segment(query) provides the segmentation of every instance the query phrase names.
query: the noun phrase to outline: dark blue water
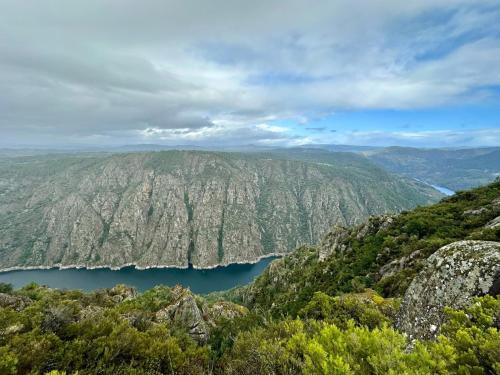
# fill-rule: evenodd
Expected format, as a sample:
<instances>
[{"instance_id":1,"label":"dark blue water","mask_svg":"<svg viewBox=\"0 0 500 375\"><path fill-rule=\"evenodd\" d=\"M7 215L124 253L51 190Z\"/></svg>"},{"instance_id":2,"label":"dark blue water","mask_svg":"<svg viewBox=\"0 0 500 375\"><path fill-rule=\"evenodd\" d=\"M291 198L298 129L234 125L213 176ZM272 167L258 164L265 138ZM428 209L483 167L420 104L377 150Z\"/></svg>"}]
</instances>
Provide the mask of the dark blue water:
<instances>
[{"instance_id":1,"label":"dark blue water","mask_svg":"<svg viewBox=\"0 0 500 375\"><path fill-rule=\"evenodd\" d=\"M11 283L17 288L33 282L55 288L68 289L79 289L87 291L111 287L117 284L124 284L136 287L140 292L161 284L171 286L179 284L189 288L196 293L206 293L229 289L236 286L247 284L260 274L264 269L276 257L270 257L253 264L237 264L205 270L189 269L158 269L138 270L133 267L127 267L120 270L100 269L89 270L85 269L70 269L60 270L56 269L15 271L0 273L0 282Z\"/></svg>"}]
</instances>

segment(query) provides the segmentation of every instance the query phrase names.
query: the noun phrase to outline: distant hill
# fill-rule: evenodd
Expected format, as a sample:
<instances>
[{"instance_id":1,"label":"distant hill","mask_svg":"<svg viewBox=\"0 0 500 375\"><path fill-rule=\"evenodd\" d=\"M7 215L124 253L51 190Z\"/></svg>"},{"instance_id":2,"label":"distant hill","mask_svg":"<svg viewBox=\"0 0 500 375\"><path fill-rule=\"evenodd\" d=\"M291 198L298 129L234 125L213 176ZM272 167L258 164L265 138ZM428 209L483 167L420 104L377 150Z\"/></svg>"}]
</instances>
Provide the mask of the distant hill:
<instances>
[{"instance_id":1,"label":"distant hill","mask_svg":"<svg viewBox=\"0 0 500 375\"><path fill-rule=\"evenodd\" d=\"M269 254L289 252L301 244L315 243L334 224L349 225L359 223L370 215L399 211L435 201L440 197L439 193L423 184L391 175L361 156L355 154L289 150L285 152L253 153L249 154L216 152L174 151L101 154L97 153L0 158L0 268L54 266L120 266L135 264L142 267L157 266L187 267L189 263L201 268L238 262L251 262Z\"/></svg>"},{"instance_id":2,"label":"distant hill","mask_svg":"<svg viewBox=\"0 0 500 375\"><path fill-rule=\"evenodd\" d=\"M479 186L492 182L500 173L500 147L460 149L425 149L394 147L372 150L363 152L369 159L391 172L398 173L411 178L415 178L456 191Z\"/></svg>"}]
</instances>

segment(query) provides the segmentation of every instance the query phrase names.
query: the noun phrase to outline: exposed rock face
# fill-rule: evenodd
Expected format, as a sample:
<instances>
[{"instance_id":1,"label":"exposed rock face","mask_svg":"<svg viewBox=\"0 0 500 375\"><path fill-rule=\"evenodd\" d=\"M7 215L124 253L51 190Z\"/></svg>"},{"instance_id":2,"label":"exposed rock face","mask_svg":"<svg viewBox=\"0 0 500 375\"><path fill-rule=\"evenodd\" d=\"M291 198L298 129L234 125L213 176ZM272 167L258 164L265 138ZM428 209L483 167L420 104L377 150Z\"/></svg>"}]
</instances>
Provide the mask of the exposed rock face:
<instances>
[{"instance_id":1,"label":"exposed rock face","mask_svg":"<svg viewBox=\"0 0 500 375\"><path fill-rule=\"evenodd\" d=\"M489 222L485 225L485 228L490 229L494 229L500 227L500 215Z\"/></svg>"},{"instance_id":2,"label":"exposed rock face","mask_svg":"<svg viewBox=\"0 0 500 375\"><path fill-rule=\"evenodd\" d=\"M394 260L386 264L379 269L378 273L380 277L388 277L393 275L401 271L410 267L414 266L415 262L419 262L421 254L420 250L416 250L410 254Z\"/></svg>"},{"instance_id":3,"label":"exposed rock face","mask_svg":"<svg viewBox=\"0 0 500 375\"><path fill-rule=\"evenodd\" d=\"M319 260L322 261L331 255L335 253L342 252L346 250L346 241L349 237L351 233L349 229L339 226L335 226L322 240L319 247Z\"/></svg>"},{"instance_id":4,"label":"exposed rock face","mask_svg":"<svg viewBox=\"0 0 500 375\"><path fill-rule=\"evenodd\" d=\"M491 292L500 277L500 243L488 241L459 241L443 247L429 257L424 268L415 278L405 294L397 320L397 327L408 335L410 339L427 339L434 338L438 332L444 318L443 309L446 306L454 308L462 308L470 304L474 296L483 295Z\"/></svg>"},{"instance_id":5,"label":"exposed rock face","mask_svg":"<svg viewBox=\"0 0 500 375\"><path fill-rule=\"evenodd\" d=\"M0 160L0 270L12 267L83 266L108 266L117 267L132 264L142 267L166 266L187 267L189 263L201 269L223 264L255 261L265 255L288 252L303 244L316 243L332 225L346 226L359 223L371 215L397 211L428 203L438 197L425 188L388 174L358 156L343 156L340 164L278 159L269 155L173 151L165 152L88 156L56 156ZM344 163L355 157L356 166L351 168Z\"/></svg>"},{"instance_id":6,"label":"exposed rock face","mask_svg":"<svg viewBox=\"0 0 500 375\"><path fill-rule=\"evenodd\" d=\"M350 249L348 239L351 237L355 238L359 240L369 235L374 234L385 229L394 222L394 217L389 215L382 215L380 216L373 216L359 226L351 228L347 228L340 226L334 226L323 238L319 246L319 260L321 261L334 254L338 253L342 253Z\"/></svg>"},{"instance_id":7,"label":"exposed rock face","mask_svg":"<svg viewBox=\"0 0 500 375\"><path fill-rule=\"evenodd\" d=\"M207 341L209 336L209 327L206 321L206 315L197 304L195 297L190 291L179 286L176 286L172 291L174 298L174 302L164 309L161 310L156 313L156 320L159 322L164 322L186 329L191 337L198 342L203 343Z\"/></svg>"},{"instance_id":8,"label":"exposed rock face","mask_svg":"<svg viewBox=\"0 0 500 375\"><path fill-rule=\"evenodd\" d=\"M480 207L482 208L469 210L464 211L464 215L467 216L476 216L481 214L487 211L487 208L483 207Z\"/></svg>"}]
</instances>

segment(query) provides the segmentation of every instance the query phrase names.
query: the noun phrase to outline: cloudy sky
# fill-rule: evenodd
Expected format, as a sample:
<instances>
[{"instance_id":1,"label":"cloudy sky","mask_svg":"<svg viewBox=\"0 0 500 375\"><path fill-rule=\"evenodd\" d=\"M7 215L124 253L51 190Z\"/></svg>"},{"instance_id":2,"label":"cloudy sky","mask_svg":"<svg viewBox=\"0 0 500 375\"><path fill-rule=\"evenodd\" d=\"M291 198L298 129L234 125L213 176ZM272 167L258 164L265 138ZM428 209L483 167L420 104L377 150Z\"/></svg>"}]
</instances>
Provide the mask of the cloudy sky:
<instances>
[{"instance_id":1,"label":"cloudy sky","mask_svg":"<svg viewBox=\"0 0 500 375\"><path fill-rule=\"evenodd\" d=\"M299 145L311 143L330 143L372 145L454 146L500 145L500 0L336 1L263 0L245 1L94 0L56 1L42 0L0 1L0 146L35 145L117 145L141 143L218 145L258 144L265 145Z\"/></svg>"}]
</instances>

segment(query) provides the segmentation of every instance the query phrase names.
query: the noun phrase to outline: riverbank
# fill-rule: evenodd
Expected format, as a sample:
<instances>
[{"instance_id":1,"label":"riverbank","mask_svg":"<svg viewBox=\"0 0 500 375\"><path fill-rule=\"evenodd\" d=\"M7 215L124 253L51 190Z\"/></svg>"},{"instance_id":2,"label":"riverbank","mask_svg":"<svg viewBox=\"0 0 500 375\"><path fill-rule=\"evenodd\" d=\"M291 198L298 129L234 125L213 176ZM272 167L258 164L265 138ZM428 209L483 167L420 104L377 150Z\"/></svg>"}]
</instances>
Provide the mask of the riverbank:
<instances>
[{"instance_id":1,"label":"riverbank","mask_svg":"<svg viewBox=\"0 0 500 375\"><path fill-rule=\"evenodd\" d=\"M140 270L132 266L121 268L117 270L102 267L93 269L79 268L68 268L62 269L54 268L19 270L0 273L0 282L13 284L17 289L33 282L42 285L46 285L52 288L67 289L78 289L88 291L112 287L118 284L124 284L135 287L140 291L148 290L157 285L166 285L171 286L180 285L190 288L193 292L202 294L229 289L240 285L244 285L250 282L264 270L276 257L268 257L255 263L248 264L233 264L210 269L178 268L153 268Z\"/></svg>"},{"instance_id":2,"label":"riverbank","mask_svg":"<svg viewBox=\"0 0 500 375\"><path fill-rule=\"evenodd\" d=\"M33 266L16 266L4 268L0 268L0 273L4 273L18 271L47 270L69 270L73 269L78 270L82 269L87 270L93 270L106 269L112 271L117 271L131 267L139 271L155 269L174 269L183 270L187 269L204 270L209 270L227 267L233 265L250 265L255 264L265 259L273 257L282 257L288 253L268 253L270 254L265 254L258 257L253 260L219 264L213 266L201 267L193 265L182 266L176 265L161 265L141 266L133 262L124 264L119 266L107 265L91 265L69 264L71 265L56 264L48 266L41 265Z\"/></svg>"}]
</instances>

